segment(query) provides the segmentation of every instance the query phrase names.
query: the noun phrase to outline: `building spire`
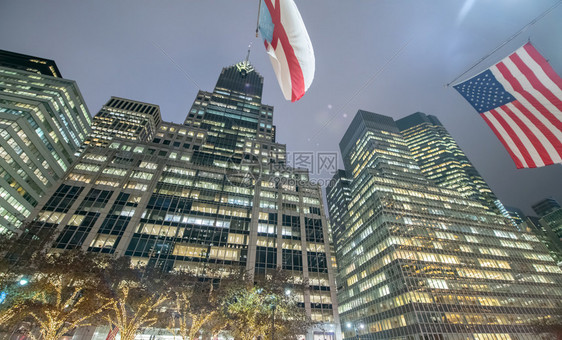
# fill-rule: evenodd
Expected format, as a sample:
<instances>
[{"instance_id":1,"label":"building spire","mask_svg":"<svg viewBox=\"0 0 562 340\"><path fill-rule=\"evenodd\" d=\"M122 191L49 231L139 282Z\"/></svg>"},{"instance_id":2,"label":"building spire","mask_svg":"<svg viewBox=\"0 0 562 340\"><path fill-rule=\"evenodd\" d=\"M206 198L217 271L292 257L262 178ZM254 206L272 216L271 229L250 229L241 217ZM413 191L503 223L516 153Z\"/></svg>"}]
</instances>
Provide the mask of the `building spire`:
<instances>
[{"instance_id":1,"label":"building spire","mask_svg":"<svg viewBox=\"0 0 562 340\"><path fill-rule=\"evenodd\" d=\"M249 57L252 43L250 42L245 60L241 61L236 64L236 67L243 77L247 76L246 75L254 70L253 66L249 63Z\"/></svg>"},{"instance_id":2,"label":"building spire","mask_svg":"<svg viewBox=\"0 0 562 340\"><path fill-rule=\"evenodd\" d=\"M250 41L248 48L247 55L245 60L245 64L249 64L249 57L251 49L252 44Z\"/></svg>"}]
</instances>

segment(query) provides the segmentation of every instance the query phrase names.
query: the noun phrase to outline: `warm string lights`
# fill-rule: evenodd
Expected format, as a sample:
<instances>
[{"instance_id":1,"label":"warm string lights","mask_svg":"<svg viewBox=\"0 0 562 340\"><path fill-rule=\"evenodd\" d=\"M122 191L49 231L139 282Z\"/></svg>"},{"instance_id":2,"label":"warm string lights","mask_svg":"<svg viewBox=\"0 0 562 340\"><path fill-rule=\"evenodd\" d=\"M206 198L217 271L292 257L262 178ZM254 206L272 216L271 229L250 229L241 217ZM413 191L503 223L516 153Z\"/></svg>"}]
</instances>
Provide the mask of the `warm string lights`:
<instances>
[{"instance_id":1,"label":"warm string lights","mask_svg":"<svg viewBox=\"0 0 562 340\"><path fill-rule=\"evenodd\" d=\"M29 337L33 339L52 340L60 339L64 334L78 327L86 327L91 325L94 318L108 307L108 303L102 304L97 308L86 305L91 304L90 298L83 294L83 290L88 283L81 281L66 280L62 277L44 276L42 279L39 274L35 279L38 280L45 280L44 292L36 293L26 307L31 310L29 314L31 318L38 326L39 336L29 331ZM95 298L103 301L104 297L96 294Z\"/></svg>"},{"instance_id":2,"label":"warm string lights","mask_svg":"<svg viewBox=\"0 0 562 340\"><path fill-rule=\"evenodd\" d=\"M17 305L13 305L13 306L8 307L5 309L1 309L0 312L0 324L4 324L11 320L14 316L16 313L17 308L18 306Z\"/></svg>"},{"instance_id":3,"label":"warm string lights","mask_svg":"<svg viewBox=\"0 0 562 340\"><path fill-rule=\"evenodd\" d=\"M131 294L131 288L136 289L141 287L134 287L134 283L124 281L119 284L115 298L109 304L108 312L104 315L104 319L108 321L111 326L118 328L122 340L134 340L135 336L141 329L153 326L158 320L158 310L164 303L168 301L168 296L164 294Z\"/></svg>"},{"instance_id":4,"label":"warm string lights","mask_svg":"<svg viewBox=\"0 0 562 340\"><path fill-rule=\"evenodd\" d=\"M173 311L170 324L167 328L173 334L181 337L182 340L195 339L205 324L209 323L216 315L218 311L202 311L192 307L192 296L183 291L174 293L174 304L175 310Z\"/></svg>"}]
</instances>

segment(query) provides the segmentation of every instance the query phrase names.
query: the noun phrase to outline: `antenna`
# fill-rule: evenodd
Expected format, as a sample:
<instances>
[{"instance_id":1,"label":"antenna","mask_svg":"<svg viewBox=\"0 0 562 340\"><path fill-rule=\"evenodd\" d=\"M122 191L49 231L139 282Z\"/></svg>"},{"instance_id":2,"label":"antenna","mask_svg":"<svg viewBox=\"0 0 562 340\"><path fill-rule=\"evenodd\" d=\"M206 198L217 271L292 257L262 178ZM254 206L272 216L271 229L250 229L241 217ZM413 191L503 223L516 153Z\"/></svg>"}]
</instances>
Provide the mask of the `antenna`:
<instances>
[{"instance_id":1,"label":"antenna","mask_svg":"<svg viewBox=\"0 0 562 340\"><path fill-rule=\"evenodd\" d=\"M251 41L248 47L248 50L247 55L245 60L245 64L249 64L249 57L251 49L252 44Z\"/></svg>"}]
</instances>

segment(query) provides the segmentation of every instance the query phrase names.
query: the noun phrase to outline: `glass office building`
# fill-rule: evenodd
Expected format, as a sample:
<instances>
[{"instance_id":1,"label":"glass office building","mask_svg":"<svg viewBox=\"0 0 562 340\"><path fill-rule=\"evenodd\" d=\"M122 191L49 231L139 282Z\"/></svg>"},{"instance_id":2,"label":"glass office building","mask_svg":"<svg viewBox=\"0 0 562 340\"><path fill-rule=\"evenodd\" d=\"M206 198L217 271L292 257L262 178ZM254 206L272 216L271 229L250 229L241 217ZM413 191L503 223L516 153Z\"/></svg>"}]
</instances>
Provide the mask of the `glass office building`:
<instances>
[{"instance_id":1,"label":"glass office building","mask_svg":"<svg viewBox=\"0 0 562 340\"><path fill-rule=\"evenodd\" d=\"M309 182L307 169L288 168L285 164L285 146L276 142L273 124L273 107L261 103L263 79L246 61L223 69L213 92L199 92L183 124L161 122L157 106L113 97L94 119L93 136L78 160L70 168L63 182L41 203L32 219L35 233L55 234L54 248L65 249L80 247L91 251L132 257L134 264L156 266L168 271L183 268L206 275L210 267L224 273L244 268L255 275L264 275L279 268L289 271L297 282L308 281L310 289L295 293L301 304L319 326L308 333L307 339L340 339L334 275L335 257L331 254L327 222L323 207L321 188Z\"/></svg>"},{"instance_id":2,"label":"glass office building","mask_svg":"<svg viewBox=\"0 0 562 340\"><path fill-rule=\"evenodd\" d=\"M538 232L538 236L544 240L547 247L551 250L551 254L558 260L559 264L562 264L562 209L557 201L552 198L546 198L532 205L533 210L537 213L538 217L532 217L526 220L527 224L533 231Z\"/></svg>"},{"instance_id":3,"label":"glass office building","mask_svg":"<svg viewBox=\"0 0 562 340\"><path fill-rule=\"evenodd\" d=\"M83 98L75 82L54 76L59 74L55 64L51 61L4 51L0 51L0 233L8 230L17 231L49 189L60 180L76 158L75 154L87 136L90 130L91 119ZM50 75L51 70L56 73Z\"/></svg>"},{"instance_id":4,"label":"glass office building","mask_svg":"<svg viewBox=\"0 0 562 340\"><path fill-rule=\"evenodd\" d=\"M528 216L520 226L521 229L525 229L529 231L534 233L545 246L549 251L550 255L557 261L558 265L562 267L562 242L560 238L555 234L546 221L540 218L533 216Z\"/></svg>"},{"instance_id":5,"label":"glass office building","mask_svg":"<svg viewBox=\"0 0 562 340\"><path fill-rule=\"evenodd\" d=\"M106 147L110 145L113 139L123 139L133 141L145 141L152 140L156 131L156 127L161 121L161 116L159 106L147 103L140 102L117 97L112 97L93 118L92 131L88 137L84 144L88 145Z\"/></svg>"},{"instance_id":6,"label":"glass office building","mask_svg":"<svg viewBox=\"0 0 562 340\"><path fill-rule=\"evenodd\" d=\"M532 205L532 208L539 217L542 217L560 209L562 209L560 205L555 199L551 198L546 198Z\"/></svg>"},{"instance_id":7,"label":"glass office building","mask_svg":"<svg viewBox=\"0 0 562 340\"><path fill-rule=\"evenodd\" d=\"M487 208L509 218L509 214L468 158L437 117L420 112L417 112L396 121L396 124L400 130L414 158L420 166L421 171L426 178L440 186L459 191L464 197L479 201Z\"/></svg>"},{"instance_id":8,"label":"glass office building","mask_svg":"<svg viewBox=\"0 0 562 340\"><path fill-rule=\"evenodd\" d=\"M392 118L365 111L359 111L341 141L340 148L348 176L351 180L351 198L345 213L342 236L336 246L339 273L338 300L342 330L346 339L536 339L533 326L537 321L553 316L562 305L562 272L544 246L534 234L518 231L503 217L492 211L479 200L469 199L457 191L435 185L424 176L398 127ZM334 206L328 195L328 207Z\"/></svg>"},{"instance_id":9,"label":"glass office building","mask_svg":"<svg viewBox=\"0 0 562 340\"><path fill-rule=\"evenodd\" d=\"M328 209L330 213L330 219L332 230L332 236L335 244L339 243L345 230L344 223L344 219L346 215L348 205L351 200L351 180L344 170L338 169L326 187L326 192L327 200L329 205Z\"/></svg>"},{"instance_id":10,"label":"glass office building","mask_svg":"<svg viewBox=\"0 0 562 340\"><path fill-rule=\"evenodd\" d=\"M0 66L44 75L60 78L63 78L54 60L47 59L13 52L4 50L0 50Z\"/></svg>"}]
</instances>

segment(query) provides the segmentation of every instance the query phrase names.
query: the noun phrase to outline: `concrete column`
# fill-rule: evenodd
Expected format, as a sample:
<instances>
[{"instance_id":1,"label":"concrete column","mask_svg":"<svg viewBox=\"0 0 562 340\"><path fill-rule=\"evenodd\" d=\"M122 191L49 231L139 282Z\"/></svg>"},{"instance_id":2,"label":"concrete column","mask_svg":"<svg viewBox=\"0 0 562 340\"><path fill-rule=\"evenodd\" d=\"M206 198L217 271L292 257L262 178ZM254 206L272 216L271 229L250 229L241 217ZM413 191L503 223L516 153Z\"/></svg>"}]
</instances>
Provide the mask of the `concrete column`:
<instances>
[{"instance_id":1,"label":"concrete column","mask_svg":"<svg viewBox=\"0 0 562 340\"><path fill-rule=\"evenodd\" d=\"M262 179L256 181L256 183L253 187L254 195L249 228L249 233L247 249L248 249L247 254L246 272L250 275L250 279L253 280L255 273L255 267L257 247L257 236L259 215L260 207L259 208L260 199L261 181L264 181L263 177Z\"/></svg>"},{"instance_id":2,"label":"concrete column","mask_svg":"<svg viewBox=\"0 0 562 340\"><path fill-rule=\"evenodd\" d=\"M158 169L155 171L147 189L142 194L141 201L138 203L134 213L129 222L115 250L115 256L123 256L134 234L139 226L142 215L145 211L151 196L152 196L159 179L161 176L164 168L167 164L158 162L158 158L152 157L146 160L148 161L159 163ZM129 180L132 173L131 167L121 184L121 188ZM115 200L112 196L113 202L112 200L112 206ZM126 191L124 190L120 190L119 193ZM150 170L146 170L146 172L151 172ZM145 160L142 157L141 160Z\"/></svg>"},{"instance_id":3,"label":"concrete column","mask_svg":"<svg viewBox=\"0 0 562 340\"><path fill-rule=\"evenodd\" d=\"M72 340L91 340L95 332L96 328L96 326L90 326L88 327L81 327L76 330L72 338Z\"/></svg>"}]
</instances>

